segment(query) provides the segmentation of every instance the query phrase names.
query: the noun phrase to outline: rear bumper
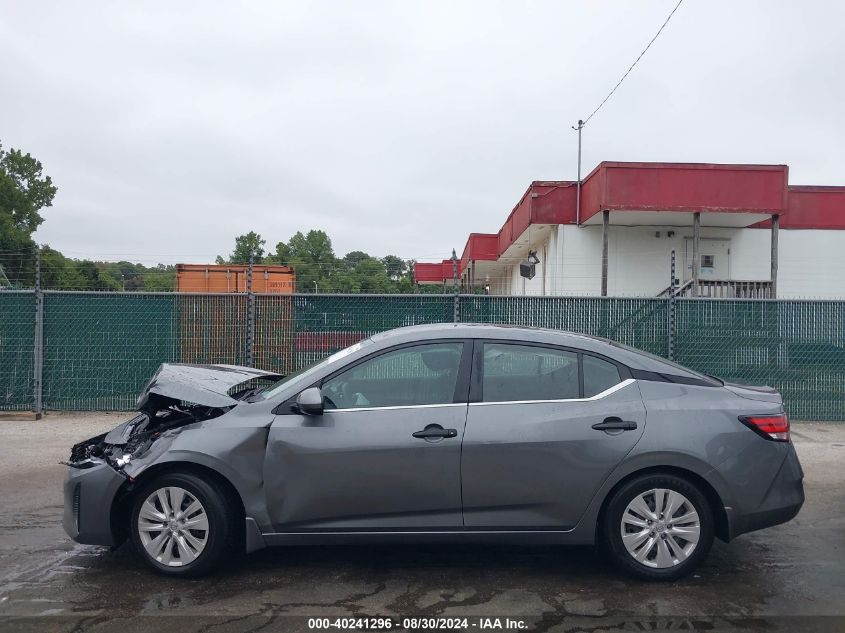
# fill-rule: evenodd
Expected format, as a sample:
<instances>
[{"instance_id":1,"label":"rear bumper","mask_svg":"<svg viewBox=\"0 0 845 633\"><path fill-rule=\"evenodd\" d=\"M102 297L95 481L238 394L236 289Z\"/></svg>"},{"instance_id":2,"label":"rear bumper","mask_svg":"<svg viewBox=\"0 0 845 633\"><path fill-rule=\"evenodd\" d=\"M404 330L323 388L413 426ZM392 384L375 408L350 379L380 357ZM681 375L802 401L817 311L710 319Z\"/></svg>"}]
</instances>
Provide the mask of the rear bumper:
<instances>
[{"instance_id":1,"label":"rear bumper","mask_svg":"<svg viewBox=\"0 0 845 633\"><path fill-rule=\"evenodd\" d=\"M64 501L63 526L66 533L75 541L83 544L116 545L111 525L111 509L116 495L122 484L126 481L126 477L104 463L96 463L88 468L69 468L64 483Z\"/></svg>"},{"instance_id":2,"label":"rear bumper","mask_svg":"<svg viewBox=\"0 0 845 633\"><path fill-rule=\"evenodd\" d=\"M787 455L760 505L751 512L739 512L735 510L728 510L728 518L730 533L730 539L745 533L778 525L789 521L797 515L803 505L805 498L803 484L803 472L793 445L790 443Z\"/></svg>"}]
</instances>

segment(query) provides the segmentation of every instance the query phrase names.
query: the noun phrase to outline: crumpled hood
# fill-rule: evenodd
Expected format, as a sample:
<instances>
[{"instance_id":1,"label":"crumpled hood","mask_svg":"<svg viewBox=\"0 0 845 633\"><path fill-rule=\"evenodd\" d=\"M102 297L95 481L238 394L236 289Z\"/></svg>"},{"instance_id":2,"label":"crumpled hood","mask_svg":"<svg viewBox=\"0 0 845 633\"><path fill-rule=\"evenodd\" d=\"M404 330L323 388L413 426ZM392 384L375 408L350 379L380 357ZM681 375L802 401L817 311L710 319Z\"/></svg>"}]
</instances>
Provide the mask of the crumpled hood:
<instances>
[{"instance_id":1,"label":"crumpled hood","mask_svg":"<svg viewBox=\"0 0 845 633\"><path fill-rule=\"evenodd\" d=\"M167 398L212 407L230 407L240 402L227 393L232 387L255 378L281 379L281 374L243 366L217 364L207 365L198 365L175 363L163 363L153 376L137 400L137 409L143 409L153 394Z\"/></svg>"}]
</instances>

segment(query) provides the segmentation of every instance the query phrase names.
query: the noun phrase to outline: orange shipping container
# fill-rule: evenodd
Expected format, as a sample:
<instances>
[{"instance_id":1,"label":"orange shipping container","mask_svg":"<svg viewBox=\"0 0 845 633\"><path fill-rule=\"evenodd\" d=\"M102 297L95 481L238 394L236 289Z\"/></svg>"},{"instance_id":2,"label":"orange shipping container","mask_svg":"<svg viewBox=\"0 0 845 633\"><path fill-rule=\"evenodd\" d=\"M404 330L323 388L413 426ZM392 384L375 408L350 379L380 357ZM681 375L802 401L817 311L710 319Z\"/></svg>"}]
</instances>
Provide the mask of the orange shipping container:
<instances>
[{"instance_id":1,"label":"orange shipping container","mask_svg":"<svg viewBox=\"0 0 845 633\"><path fill-rule=\"evenodd\" d=\"M247 265L180 264L176 264L177 291L188 293L243 293L247 291ZM253 265L252 289L255 294L293 294L295 287L295 275L292 267L278 265Z\"/></svg>"}]
</instances>

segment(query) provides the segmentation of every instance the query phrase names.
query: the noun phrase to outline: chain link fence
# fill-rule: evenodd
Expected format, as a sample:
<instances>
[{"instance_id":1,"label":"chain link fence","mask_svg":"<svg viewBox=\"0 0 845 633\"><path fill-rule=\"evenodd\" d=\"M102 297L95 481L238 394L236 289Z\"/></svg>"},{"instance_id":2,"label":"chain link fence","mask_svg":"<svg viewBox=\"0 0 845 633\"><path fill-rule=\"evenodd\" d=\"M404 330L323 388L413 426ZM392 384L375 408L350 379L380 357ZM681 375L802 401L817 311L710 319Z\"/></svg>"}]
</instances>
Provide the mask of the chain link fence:
<instances>
[{"instance_id":1,"label":"chain link fence","mask_svg":"<svg viewBox=\"0 0 845 633\"><path fill-rule=\"evenodd\" d=\"M667 299L649 298L613 298L579 297L461 295L459 309L460 321L467 322L514 325L555 329L581 333L612 339L664 357L668 357L667 314L669 305Z\"/></svg>"},{"instance_id":2,"label":"chain link fence","mask_svg":"<svg viewBox=\"0 0 845 633\"><path fill-rule=\"evenodd\" d=\"M57 410L127 410L161 362L245 364L251 359L254 366L286 374L377 332L403 326L455 321L504 324L551 328L602 336L675 360L692 368L730 381L772 385L783 393L789 413L796 419L845 421L845 301L810 301L449 295L257 295L235 294L43 292L43 345L36 346L36 294L30 291L1 291L0 296L0 410L28 410L34 407L39 376L43 408Z\"/></svg>"},{"instance_id":3,"label":"chain link fence","mask_svg":"<svg viewBox=\"0 0 845 633\"><path fill-rule=\"evenodd\" d=\"M752 384L767 384L778 389L783 396L788 413L795 419L812 420L845 420L845 301L773 301L688 299L677 301L677 328L675 360L698 371L730 381Z\"/></svg>"},{"instance_id":4,"label":"chain link fence","mask_svg":"<svg viewBox=\"0 0 845 633\"><path fill-rule=\"evenodd\" d=\"M35 315L35 294L29 291L5 291L0 291L0 410L31 410L34 405L34 397L33 383L34 379Z\"/></svg>"}]
</instances>

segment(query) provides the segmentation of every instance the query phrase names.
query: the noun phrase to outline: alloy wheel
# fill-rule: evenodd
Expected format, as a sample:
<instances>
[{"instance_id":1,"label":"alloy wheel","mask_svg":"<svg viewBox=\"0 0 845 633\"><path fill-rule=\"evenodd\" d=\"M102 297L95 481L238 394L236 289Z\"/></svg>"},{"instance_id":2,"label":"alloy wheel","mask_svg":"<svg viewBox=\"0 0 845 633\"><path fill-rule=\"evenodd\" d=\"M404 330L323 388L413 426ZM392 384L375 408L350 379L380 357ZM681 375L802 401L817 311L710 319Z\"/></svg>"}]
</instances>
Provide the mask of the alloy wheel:
<instances>
[{"instance_id":1,"label":"alloy wheel","mask_svg":"<svg viewBox=\"0 0 845 633\"><path fill-rule=\"evenodd\" d=\"M621 533L623 544L630 555L638 562L649 567L661 569L669 568L681 564L691 555L699 540L701 533L701 525L698 513L692 503L683 495L671 489L656 488L641 493L634 497L623 512L621 523Z\"/></svg>"},{"instance_id":2,"label":"alloy wheel","mask_svg":"<svg viewBox=\"0 0 845 633\"><path fill-rule=\"evenodd\" d=\"M141 505L138 516L137 527L141 542L147 554L153 559L166 566L177 567L190 564L200 555L208 542L209 532L209 521L204 507L193 494L181 487L169 486L154 490Z\"/></svg>"}]
</instances>

